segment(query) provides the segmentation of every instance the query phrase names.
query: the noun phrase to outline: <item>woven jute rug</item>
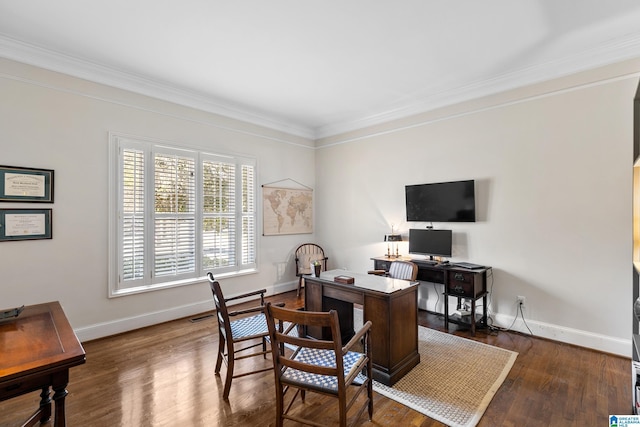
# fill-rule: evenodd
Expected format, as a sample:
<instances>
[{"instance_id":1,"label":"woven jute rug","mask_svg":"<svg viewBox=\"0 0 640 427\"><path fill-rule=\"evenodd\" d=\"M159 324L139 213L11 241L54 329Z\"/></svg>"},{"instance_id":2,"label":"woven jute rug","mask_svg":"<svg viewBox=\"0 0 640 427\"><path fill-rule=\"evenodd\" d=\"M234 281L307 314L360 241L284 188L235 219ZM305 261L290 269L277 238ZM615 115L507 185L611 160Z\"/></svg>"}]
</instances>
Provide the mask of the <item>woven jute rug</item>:
<instances>
[{"instance_id":1,"label":"woven jute rug","mask_svg":"<svg viewBox=\"0 0 640 427\"><path fill-rule=\"evenodd\" d=\"M418 336L419 340L420 363L390 388L374 380L374 390L382 395L399 402L427 416L450 426L461 427L475 426L481 418L493 397L503 382L514 364L518 353L419 326ZM361 324L361 311L355 309L354 318L356 324Z\"/></svg>"}]
</instances>

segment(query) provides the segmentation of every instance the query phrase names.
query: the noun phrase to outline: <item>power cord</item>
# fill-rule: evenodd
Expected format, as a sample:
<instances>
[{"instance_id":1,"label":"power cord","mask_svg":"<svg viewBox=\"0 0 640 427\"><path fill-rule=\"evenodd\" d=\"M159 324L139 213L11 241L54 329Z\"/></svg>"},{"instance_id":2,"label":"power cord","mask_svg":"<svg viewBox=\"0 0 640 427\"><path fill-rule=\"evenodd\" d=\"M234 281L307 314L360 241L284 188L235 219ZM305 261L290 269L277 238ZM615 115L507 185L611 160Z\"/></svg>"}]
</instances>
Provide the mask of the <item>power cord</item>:
<instances>
[{"instance_id":1,"label":"power cord","mask_svg":"<svg viewBox=\"0 0 640 427\"><path fill-rule=\"evenodd\" d=\"M518 316L522 317L522 320L524 324L529 332L530 336L535 336L529 327L524 316L523 307L524 304L521 300L518 304L516 315L513 320L512 324L507 328L502 328L495 326L493 326L489 327L493 330L498 331L507 332L511 331L514 325L518 318ZM515 331L518 332L520 331Z\"/></svg>"},{"instance_id":2,"label":"power cord","mask_svg":"<svg viewBox=\"0 0 640 427\"><path fill-rule=\"evenodd\" d=\"M490 281L489 291L488 298L488 305L485 309L487 310L487 326L491 332L507 332L511 330L518 318L518 316L522 317L522 320L530 335L534 336L526 321L524 314L523 307L523 303L519 302L517 309L516 315L511 325L507 328L503 328L493 325L493 317L491 316L491 312L490 307L492 303L492 299L494 282L493 271L491 267L487 272L487 276Z\"/></svg>"}]
</instances>

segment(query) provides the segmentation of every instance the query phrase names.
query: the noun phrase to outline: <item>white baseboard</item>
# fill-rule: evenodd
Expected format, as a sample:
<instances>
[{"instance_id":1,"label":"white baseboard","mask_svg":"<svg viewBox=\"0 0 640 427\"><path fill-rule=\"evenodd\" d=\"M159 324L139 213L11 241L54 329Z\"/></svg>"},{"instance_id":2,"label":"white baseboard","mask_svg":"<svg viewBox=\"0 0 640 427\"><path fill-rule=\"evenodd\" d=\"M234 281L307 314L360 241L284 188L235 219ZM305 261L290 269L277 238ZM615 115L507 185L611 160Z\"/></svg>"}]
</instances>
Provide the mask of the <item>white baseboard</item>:
<instances>
[{"instance_id":1,"label":"white baseboard","mask_svg":"<svg viewBox=\"0 0 640 427\"><path fill-rule=\"evenodd\" d=\"M535 336L600 351L625 357L631 358L632 354L632 340L598 334L582 330L550 324L543 322L526 319L526 325L520 316L514 323L514 316L493 313L494 322L494 326L506 328L526 334L532 334Z\"/></svg>"},{"instance_id":2,"label":"white baseboard","mask_svg":"<svg viewBox=\"0 0 640 427\"><path fill-rule=\"evenodd\" d=\"M529 334L528 326L534 336L553 340L630 358L632 345L631 340L597 334L585 331L532 320L526 320L526 326L520 317L514 324L514 316L493 313L494 326L505 328L511 327L514 331ZM79 328L75 330L78 337L81 342L92 340L160 323L196 315L213 309L213 300L207 300L164 310L139 314L139 315L123 318ZM289 282L275 285L267 289L267 294L271 295L295 290L298 282ZM420 309L434 311L435 306L427 308L427 299L419 298L418 305Z\"/></svg>"},{"instance_id":3,"label":"white baseboard","mask_svg":"<svg viewBox=\"0 0 640 427\"><path fill-rule=\"evenodd\" d=\"M491 316L494 320L494 326L502 328L510 328L511 330L527 334L533 333L534 336L574 345L588 348L608 353L631 358L632 354L632 343L630 338L626 339L598 334L582 330L526 319L526 326L521 317L514 322L514 316L491 312ZM429 299L428 288L420 288L418 300L418 307L421 309L442 314L444 310L443 306L444 302L443 298L433 298Z\"/></svg>"},{"instance_id":4,"label":"white baseboard","mask_svg":"<svg viewBox=\"0 0 640 427\"><path fill-rule=\"evenodd\" d=\"M192 316L213 310L213 299L208 299L205 301L201 301L194 303L170 308L165 310L155 311L95 324L75 329L75 332L81 342L89 341L149 326L160 323L187 317ZM297 281L275 285L267 289L267 295L271 295L295 290L297 286ZM226 297L231 297L234 295L229 295Z\"/></svg>"}]
</instances>

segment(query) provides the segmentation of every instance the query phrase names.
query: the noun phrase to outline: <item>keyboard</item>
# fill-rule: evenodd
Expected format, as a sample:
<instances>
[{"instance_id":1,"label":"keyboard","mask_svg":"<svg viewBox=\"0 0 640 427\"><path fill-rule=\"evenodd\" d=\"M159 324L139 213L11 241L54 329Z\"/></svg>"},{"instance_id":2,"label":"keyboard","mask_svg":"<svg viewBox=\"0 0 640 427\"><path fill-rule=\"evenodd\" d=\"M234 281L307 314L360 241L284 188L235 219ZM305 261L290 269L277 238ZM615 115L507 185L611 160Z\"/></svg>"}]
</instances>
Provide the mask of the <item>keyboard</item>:
<instances>
[{"instance_id":1,"label":"keyboard","mask_svg":"<svg viewBox=\"0 0 640 427\"><path fill-rule=\"evenodd\" d=\"M465 262L458 262L451 265L455 267L460 267L468 269L483 269L487 267L481 265Z\"/></svg>"}]
</instances>

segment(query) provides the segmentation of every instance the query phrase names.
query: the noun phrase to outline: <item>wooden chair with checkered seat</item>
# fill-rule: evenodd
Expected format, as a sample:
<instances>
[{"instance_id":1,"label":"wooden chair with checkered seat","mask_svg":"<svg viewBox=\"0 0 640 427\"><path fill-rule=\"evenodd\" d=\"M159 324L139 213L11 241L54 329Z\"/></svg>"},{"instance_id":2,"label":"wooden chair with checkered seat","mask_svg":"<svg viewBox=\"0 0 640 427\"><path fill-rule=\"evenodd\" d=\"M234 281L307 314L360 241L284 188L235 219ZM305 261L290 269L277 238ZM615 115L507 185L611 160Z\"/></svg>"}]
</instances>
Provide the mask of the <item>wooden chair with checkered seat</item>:
<instances>
[{"instance_id":1,"label":"wooden chair with checkered seat","mask_svg":"<svg viewBox=\"0 0 640 427\"><path fill-rule=\"evenodd\" d=\"M303 403L307 391L337 398L339 418L338 426L347 426L348 413L352 408L350 425L354 425L367 408L370 421L373 415L371 339L370 334L371 322L367 321L346 345L342 346L338 315L336 311L324 312L313 312L276 307L267 302L266 314L272 348L276 393L276 426L281 427L285 418L305 424L319 426L324 424L304 418L305 405L294 405L299 394ZM330 328L333 341L320 340L292 334L293 328L304 330L309 327L325 327ZM282 352L277 351L282 346L296 349ZM286 328L279 328L283 323ZM296 394L290 395L294 389Z\"/></svg>"},{"instance_id":2,"label":"wooden chair with checkered seat","mask_svg":"<svg viewBox=\"0 0 640 427\"><path fill-rule=\"evenodd\" d=\"M267 371L273 369L271 366L247 371L234 375L235 362L242 359L259 356L266 357L271 351L268 347L268 329L264 309L264 299L265 289L239 295L224 299L220 284L209 271L208 277L213 295L218 323L219 343L217 358L214 374L219 375L223 360L227 366L223 392L223 399L228 401L232 379ZM228 302L245 298L259 296L260 300L260 305L248 309L229 311L227 306ZM262 346L261 351L249 351L258 346ZM236 316L237 320L230 320Z\"/></svg>"}]
</instances>

